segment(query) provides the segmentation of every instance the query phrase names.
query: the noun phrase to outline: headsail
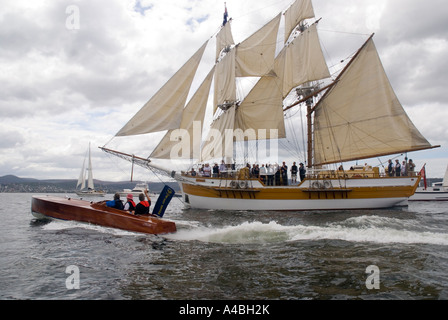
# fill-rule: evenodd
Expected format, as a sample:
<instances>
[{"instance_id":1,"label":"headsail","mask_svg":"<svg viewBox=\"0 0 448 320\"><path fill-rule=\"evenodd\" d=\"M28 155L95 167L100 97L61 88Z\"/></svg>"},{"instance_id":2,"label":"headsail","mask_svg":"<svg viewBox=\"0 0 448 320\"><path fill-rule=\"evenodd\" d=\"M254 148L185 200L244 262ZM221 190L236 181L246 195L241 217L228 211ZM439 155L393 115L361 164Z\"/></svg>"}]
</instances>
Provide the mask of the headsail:
<instances>
[{"instance_id":1,"label":"headsail","mask_svg":"<svg viewBox=\"0 0 448 320\"><path fill-rule=\"evenodd\" d=\"M189 91L197 69L208 42L207 40L203 45L184 65L137 113L115 136L125 136L142 134L178 128L180 124L182 115L182 111L185 106Z\"/></svg>"},{"instance_id":2,"label":"headsail","mask_svg":"<svg viewBox=\"0 0 448 320\"><path fill-rule=\"evenodd\" d=\"M76 188L80 187L80 189L84 189L85 187L85 166L86 158L84 158L83 164L81 170L77 183Z\"/></svg>"},{"instance_id":3,"label":"headsail","mask_svg":"<svg viewBox=\"0 0 448 320\"><path fill-rule=\"evenodd\" d=\"M337 84L325 95L315 108L314 137L314 165L319 165L374 157L385 155L433 148L430 144L421 134L408 117L393 90L385 72L372 39L369 40L340 77Z\"/></svg>"}]
</instances>

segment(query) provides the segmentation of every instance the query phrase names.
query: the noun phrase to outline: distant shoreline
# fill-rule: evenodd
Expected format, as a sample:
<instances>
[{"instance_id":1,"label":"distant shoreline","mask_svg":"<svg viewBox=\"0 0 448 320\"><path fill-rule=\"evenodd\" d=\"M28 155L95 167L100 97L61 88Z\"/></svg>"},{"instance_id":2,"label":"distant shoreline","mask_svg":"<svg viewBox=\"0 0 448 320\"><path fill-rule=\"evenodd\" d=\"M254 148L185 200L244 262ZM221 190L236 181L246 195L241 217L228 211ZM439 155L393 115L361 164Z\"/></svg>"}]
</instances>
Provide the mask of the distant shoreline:
<instances>
[{"instance_id":1,"label":"distant shoreline","mask_svg":"<svg viewBox=\"0 0 448 320\"><path fill-rule=\"evenodd\" d=\"M12 175L8 175L0 177L0 193L74 193L77 180L73 179L51 179L41 180L30 178L22 178ZM95 188L110 193L120 192L124 189L131 189L135 187L135 185L142 181L136 181L132 182L128 181L115 182L94 180ZM176 192L180 190L179 185L175 182L169 182L165 183L159 182L148 182L149 190L151 192L157 193L161 191L166 184L173 188Z\"/></svg>"}]
</instances>

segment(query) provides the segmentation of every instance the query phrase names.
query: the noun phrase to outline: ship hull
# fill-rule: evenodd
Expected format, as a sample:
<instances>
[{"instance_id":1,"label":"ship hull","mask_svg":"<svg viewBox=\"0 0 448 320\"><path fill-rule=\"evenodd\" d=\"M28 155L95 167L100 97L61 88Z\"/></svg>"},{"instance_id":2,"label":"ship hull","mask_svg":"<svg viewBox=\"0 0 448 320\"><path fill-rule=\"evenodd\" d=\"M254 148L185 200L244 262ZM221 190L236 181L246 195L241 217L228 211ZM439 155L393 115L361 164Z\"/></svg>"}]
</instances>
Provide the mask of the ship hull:
<instances>
[{"instance_id":1,"label":"ship hull","mask_svg":"<svg viewBox=\"0 0 448 320\"><path fill-rule=\"evenodd\" d=\"M190 202L190 207L200 209L225 210L262 211L300 211L323 210L348 210L385 208L397 206L407 200L407 197L399 198L386 198L364 199L327 200L267 200L233 199L229 198L221 199L212 199L203 197L189 196Z\"/></svg>"},{"instance_id":2,"label":"ship hull","mask_svg":"<svg viewBox=\"0 0 448 320\"><path fill-rule=\"evenodd\" d=\"M265 186L257 180L248 181L246 188L235 188L235 183L230 187L230 180L208 179L184 180L180 183L185 203L192 208L222 210L251 210L258 211L262 210L287 211L374 209L379 208L386 208L401 205L414 193L420 179L419 177L383 178L351 179L345 180L331 179L325 180L325 186L321 180L306 180L298 186L275 186L269 187Z\"/></svg>"},{"instance_id":3,"label":"ship hull","mask_svg":"<svg viewBox=\"0 0 448 320\"><path fill-rule=\"evenodd\" d=\"M176 231L176 226L174 222L164 220L150 216L136 216L124 211L106 207L104 203L92 203L88 201L50 196L32 196L31 210L33 215L38 218L46 217L56 219L78 221L108 227L130 231L151 234L161 234L172 233Z\"/></svg>"},{"instance_id":4,"label":"ship hull","mask_svg":"<svg viewBox=\"0 0 448 320\"><path fill-rule=\"evenodd\" d=\"M96 191L76 191L76 194L81 197L104 197L106 194L106 192Z\"/></svg>"},{"instance_id":5,"label":"ship hull","mask_svg":"<svg viewBox=\"0 0 448 320\"><path fill-rule=\"evenodd\" d=\"M448 191L439 191L423 190L421 191L417 190L413 196L409 198L409 201L448 201Z\"/></svg>"}]
</instances>

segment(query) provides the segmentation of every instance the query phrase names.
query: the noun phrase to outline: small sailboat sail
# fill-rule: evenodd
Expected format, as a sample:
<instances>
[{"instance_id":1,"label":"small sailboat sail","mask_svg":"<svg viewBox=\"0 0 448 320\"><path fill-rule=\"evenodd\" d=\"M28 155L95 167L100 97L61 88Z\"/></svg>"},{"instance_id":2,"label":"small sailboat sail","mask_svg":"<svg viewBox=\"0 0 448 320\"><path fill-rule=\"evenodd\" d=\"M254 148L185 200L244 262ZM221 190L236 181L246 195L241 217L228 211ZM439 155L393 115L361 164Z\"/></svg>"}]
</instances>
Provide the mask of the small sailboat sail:
<instances>
[{"instance_id":1,"label":"small sailboat sail","mask_svg":"<svg viewBox=\"0 0 448 320\"><path fill-rule=\"evenodd\" d=\"M77 187L76 193L80 196L105 196L106 192L95 190L93 178L92 163L91 158L90 143L87 154L84 159L83 164L77 184L76 189ZM86 186L86 171L87 173L87 189ZM87 169L85 165L87 159Z\"/></svg>"},{"instance_id":2,"label":"small sailboat sail","mask_svg":"<svg viewBox=\"0 0 448 320\"><path fill-rule=\"evenodd\" d=\"M234 41L226 7L224 22L216 35L215 64L190 101L186 101L207 41L184 65L116 135L123 136L169 130L148 158L139 157L103 147L102 150L147 168L168 174L179 182L185 203L191 207L230 210L293 210L383 208L401 203L414 193L420 179L416 175L392 178L381 176L378 168L360 172L337 171L329 169L326 165L342 162L433 148L412 123L391 87L371 36L338 75L331 75L320 42L317 21L310 21L315 15L311 0L296 0L285 12L281 12L239 44ZM285 121L287 109L306 106L307 158L303 160L308 168L308 175L297 186L272 186L261 176L250 176L244 168L239 171L227 170L225 175L199 177L186 171L179 173L153 163L152 159L194 159L202 162L225 162L228 166L236 160L236 144L254 142L258 146L269 141L274 143L288 136ZM213 101L211 108L213 119L209 130L203 130L204 117L207 101ZM238 82L249 77L255 78L253 87L244 96L238 88ZM284 24L284 42L278 37L282 20ZM291 97L297 101L290 105ZM284 48L276 48L281 43Z\"/></svg>"}]
</instances>

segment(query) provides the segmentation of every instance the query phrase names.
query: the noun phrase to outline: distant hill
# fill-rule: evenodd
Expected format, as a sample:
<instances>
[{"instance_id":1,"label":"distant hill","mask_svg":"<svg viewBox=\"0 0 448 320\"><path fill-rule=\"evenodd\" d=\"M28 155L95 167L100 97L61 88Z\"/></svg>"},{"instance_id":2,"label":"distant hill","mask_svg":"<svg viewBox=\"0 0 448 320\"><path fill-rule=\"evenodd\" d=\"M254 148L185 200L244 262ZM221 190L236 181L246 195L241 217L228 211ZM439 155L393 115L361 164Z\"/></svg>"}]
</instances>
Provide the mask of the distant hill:
<instances>
[{"instance_id":1,"label":"distant hill","mask_svg":"<svg viewBox=\"0 0 448 320\"><path fill-rule=\"evenodd\" d=\"M27 178L20 178L14 175L6 175L2 177L0 177L0 182L1 184L16 183L23 183L31 182L35 182L39 181L37 179Z\"/></svg>"},{"instance_id":2,"label":"distant hill","mask_svg":"<svg viewBox=\"0 0 448 320\"><path fill-rule=\"evenodd\" d=\"M41 180L30 178L22 178L12 175L7 175L0 177L0 192L7 192L11 193L15 192L40 193L57 193L74 192L77 182L75 179L51 179ZM108 193L114 193L126 189L132 189L138 182L123 181L119 182L112 182L108 181L94 180L96 189L105 191ZM160 182L149 182L149 191L157 193L161 191L165 184ZM168 182L167 184L175 190L180 191L179 185L175 182Z\"/></svg>"}]
</instances>

